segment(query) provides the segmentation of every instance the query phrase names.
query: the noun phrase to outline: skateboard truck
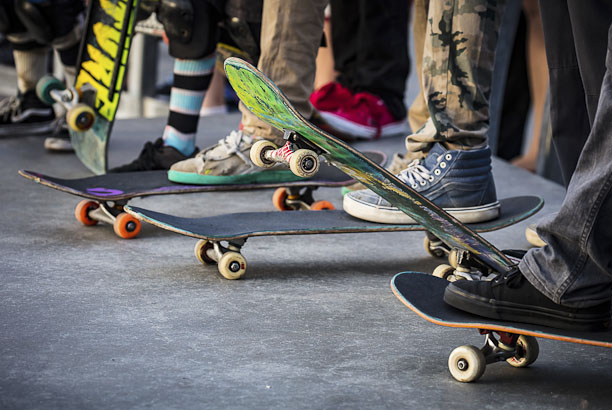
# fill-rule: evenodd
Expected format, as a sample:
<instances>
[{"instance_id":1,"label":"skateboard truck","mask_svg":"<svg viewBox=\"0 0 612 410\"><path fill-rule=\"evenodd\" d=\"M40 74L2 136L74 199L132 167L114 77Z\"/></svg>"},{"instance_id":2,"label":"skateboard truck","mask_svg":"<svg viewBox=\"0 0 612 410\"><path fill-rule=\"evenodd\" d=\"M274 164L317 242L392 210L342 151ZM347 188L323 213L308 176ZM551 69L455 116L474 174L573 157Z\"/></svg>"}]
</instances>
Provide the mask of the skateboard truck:
<instances>
[{"instance_id":1,"label":"skateboard truck","mask_svg":"<svg viewBox=\"0 0 612 410\"><path fill-rule=\"evenodd\" d=\"M251 161L257 166L263 168L270 168L276 165L276 163L283 163L288 164L291 171L296 175L305 178L310 178L316 174L320 165L319 155L323 153L323 151L295 132L290 130L284 130L284 139L288 141L280 148L272 142L267 140L261 140L254 143L251 149L250 154Z\"/></svg>"},{"instance_id":2,"label":"skateboard truck","mask_svg":"<svg viewBox=\"0 0 612 410\"><path fill-rule=\"evenodd\" d=\"M479 332L485 336L485 345L480 349L471 345L465 345L455 348L449 356L448 365L452 376L457 380L463 382L470 382L478 380L484 373L486 365L493 363L504 361L517 368L529 366L537 359L539 352L539 346L535 337L480 329ZM498 337L494 336L496 332Z\"/></svg>"},{"instance_id":3,"label":"skateboard truck","mask_svg":"<svg viewBox=\"0 0 612 410\"><path fill-rule=\"evenodd\" d=\"M141 227L141 222L133 216L123 212L123 207L128 201L117 201L113 203L105 202L101 202L90 200L83 200L75 207L75 216L77 220L85 225L90 226L97 224L99 222L103 222L112 225L115 233L120 237L126 239L130 239L135 237L139 234Z\"/></svg>"},{"instance_id":4,"label":"skateboard truck","mask_svg":"<svg viewBox=\"0 0 612 410\"><path fill-rule=\"evenodd\" d=\"M224 246L218 241L199 240L196 244L194 250L195 255L200 262L207 265L216 264L219 271L226 279L233 280L241 278L245 274L247 265L246 260L240 252L241 248L246 243L246 238L232 240L228 242L227 246Z\"/></svg>"},{"instance_id":5,"label":"skateboard truck","mask_svg":"<svg viewBox=\"0 0 612 410\"><path fill-rule=\"evenodd\" d=\"M491 268L483 264L468 251L461 249L453 249L448 252L449 264L442 264L435 268L432 275L452 282L456 280L492 280L495 276Z\"/></svg>"},{"instance_id":6,"label":"skateboard truck","mask_svg":"<svg viewBox=\"0 0 612 410\"><path fill-rule=\"evenodd\" d=\"M75 87L67 87L58 79L50 75L46 75L37 82L36 89L36 93L40 100L49 105L59 103L66 111L66 120L70 128L75 131L80 132L86 131L92 127L96 118L95 112L91 106L82 101L88 100L91 104L95 99L95 90L91 85L87 84L77 90ZM93 92L94 98L90 98Z\"/></svg>"}]
</instances>

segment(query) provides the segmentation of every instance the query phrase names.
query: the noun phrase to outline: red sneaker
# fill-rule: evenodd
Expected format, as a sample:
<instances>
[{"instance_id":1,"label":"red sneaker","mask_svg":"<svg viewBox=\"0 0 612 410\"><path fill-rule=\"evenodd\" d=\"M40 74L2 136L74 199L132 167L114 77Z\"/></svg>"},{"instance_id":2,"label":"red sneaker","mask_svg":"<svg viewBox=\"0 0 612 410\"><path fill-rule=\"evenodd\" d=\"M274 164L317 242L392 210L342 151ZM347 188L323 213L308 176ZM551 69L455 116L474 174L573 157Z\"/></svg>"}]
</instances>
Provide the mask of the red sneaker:
<instances>
[{"instance_id":1,"label":"red sneaker","mask_svg":"<svg viewBox=\"0 0 612 410\"><path fill-rule=\"evenodd\" d=\"M367 139L376 139L383 137L405 133L407 132L407 124L404 119L398 120L393 118L382 99L368 92L362 92L354 95L353 100L335 110L320 111L321 116L334 128L344 133L352 135L358 138Z\"/></svg>"},{"instance_id":2,"label":"red sneaker","mask_svg":"<svg viewBox=\"0 0 612 410\"><path fill-rule=\"evenodd\" d=\"M350 90L346 88L339 83L335 82L330 82L312 93L310 97L310 101L317 111L336 111L344 105L351 102L353 96Z\"/></svg>"}]
</instances>

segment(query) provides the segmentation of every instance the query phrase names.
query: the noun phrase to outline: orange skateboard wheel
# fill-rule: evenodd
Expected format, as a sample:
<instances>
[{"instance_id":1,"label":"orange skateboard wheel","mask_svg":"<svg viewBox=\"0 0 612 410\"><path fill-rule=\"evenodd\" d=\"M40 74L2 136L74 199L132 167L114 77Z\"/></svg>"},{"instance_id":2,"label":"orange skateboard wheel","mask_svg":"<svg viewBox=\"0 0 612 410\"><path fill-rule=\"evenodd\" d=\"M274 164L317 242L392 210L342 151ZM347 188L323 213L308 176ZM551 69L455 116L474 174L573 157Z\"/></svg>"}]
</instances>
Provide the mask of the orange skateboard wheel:
<instances>
[{"instance_id":1,"label":"orange skateboard wheel","mask_svg":"<svg viewBox=\"0 0 612 410\"><path fill-rule=\"evenodd\" d=\"M126 213L120 213L117 217L113 225L114 231L119 237L126 239L130 239L136 237L139 233L141 229L141 225L140 221L131 215Z\"/></svg>"},{"instance_id":2,"label":"orange skateboard wheel","mask_svg":"<svg viewBox=\"0 0 612 410\"><path fill-rule=\"evenodd\" d=\"M286 200L288 196L287 190L284 188L277 188L274 193L273 196L272 201L275 208L280 211L285 211L294 210L286 205Z\"/></svg>"},{"instance_id":3,"label":"orange skateboard wheel","mask_svg":"<svg viewBox=\"0 0 612 410\"><path fill-rule=\"evenodd\" d=\"M332 204L328 201L316 201L310 205L310 210L318 211L321 210L334 210L335 208L333 204Z\"/></svg>"},{"instance_id":4,"label":"orange skateboard wheel","mask_svg":"<svg viewBox=\"0 0 612 410\"><path fill-rule=\"evenodd\" d=\"M99 208L99 204L97 202L89 200L83 200L78 203L75 209L75 218L84 225L89 226L97 225L98 221L93 219L89 216L89 212L95 209Z\"/></svg>"}]
</instances>

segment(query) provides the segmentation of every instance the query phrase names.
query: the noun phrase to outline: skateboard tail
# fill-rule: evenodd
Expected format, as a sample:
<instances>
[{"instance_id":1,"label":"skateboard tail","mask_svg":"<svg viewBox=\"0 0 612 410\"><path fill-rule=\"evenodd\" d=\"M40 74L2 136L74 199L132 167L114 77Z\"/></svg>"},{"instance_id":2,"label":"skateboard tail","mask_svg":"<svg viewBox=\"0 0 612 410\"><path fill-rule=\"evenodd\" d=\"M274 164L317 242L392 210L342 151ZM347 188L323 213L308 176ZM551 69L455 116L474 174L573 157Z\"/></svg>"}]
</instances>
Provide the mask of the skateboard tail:
<instances>
[{"instance_id":1,"label":"skateboard tail","mask_svg":"<svg viewBox=\"0 0 612 410\"><path fill-rule=\"evenodd\" d=\"M294 109L280 90L266 77L251 65L237 58L228 58L224 65L228 80L241 100L253 114L278 129L295 131L324 150L323 156L330 162L355 179L359 181L412 217L420 224L425 226L444 242L468 251L494 270L502 272L508 271L513 264L509 259L485 240L442 210L408 187L401 189L405 184L376 164L363 158L358 151L313 126Z\"/></svg>"}]
</instances>

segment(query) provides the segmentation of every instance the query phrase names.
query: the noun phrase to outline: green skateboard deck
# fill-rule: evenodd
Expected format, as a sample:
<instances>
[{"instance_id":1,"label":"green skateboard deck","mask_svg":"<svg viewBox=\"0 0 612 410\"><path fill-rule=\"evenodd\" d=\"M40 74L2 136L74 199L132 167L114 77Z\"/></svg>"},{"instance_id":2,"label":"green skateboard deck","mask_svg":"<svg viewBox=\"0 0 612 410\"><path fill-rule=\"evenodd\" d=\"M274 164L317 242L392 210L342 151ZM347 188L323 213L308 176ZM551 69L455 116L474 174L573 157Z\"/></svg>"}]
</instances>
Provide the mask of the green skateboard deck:
<instances>
[{"instance_id":1,"label":"green skateboard deck","mask_svg":"<svg viewBox=\"0 0 612 410\"><path fill-rule=\"evenodd\" d=\"M312 153L301 158L298 166L301 170L314 168L313 164L320 156L366 186L410 216L450 247L465 254L463 261L472 261L469 267L481 270L483 274L488 274L491 270L501 272L509 270L513 263L509 258L491 244L408 186L386 170L364 157L361 153L342 141L328 134L311 124L298 113L272 81L250 64L236 58L228 58L224 66L228 80L241 100L250 111L264 121L285 132L285 136L293 145L295 153L298 148Z\"/></svg>"}]
</instances>

